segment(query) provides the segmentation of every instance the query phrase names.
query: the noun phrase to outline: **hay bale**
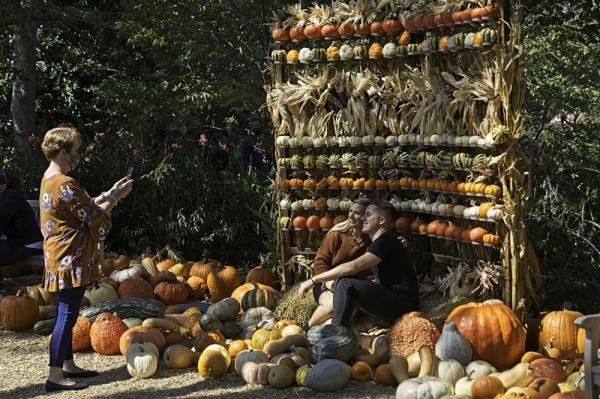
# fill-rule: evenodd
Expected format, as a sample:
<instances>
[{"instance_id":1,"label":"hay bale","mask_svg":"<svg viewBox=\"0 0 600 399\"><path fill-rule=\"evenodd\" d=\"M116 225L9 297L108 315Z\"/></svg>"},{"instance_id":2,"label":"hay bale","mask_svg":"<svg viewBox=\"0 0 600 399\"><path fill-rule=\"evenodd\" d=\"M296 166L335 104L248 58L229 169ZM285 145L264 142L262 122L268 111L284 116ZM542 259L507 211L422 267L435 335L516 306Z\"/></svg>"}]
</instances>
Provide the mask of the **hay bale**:
<instances>
[{"instance_id":1,"label":"hay bale","mask_svg":"<svg viewBox=\"0 0 600 399\"><path fill-rule=\"evenodd\" d=\"M277 293L276 301L277 305L274 312L277 319L291 319L296 321L301 324L307 324L310 318L318 305L314 299L312 292L308 292L303 298L298 295L298 289L301 284L296 284L284 292Z\"/></svg>"}]
</instances>

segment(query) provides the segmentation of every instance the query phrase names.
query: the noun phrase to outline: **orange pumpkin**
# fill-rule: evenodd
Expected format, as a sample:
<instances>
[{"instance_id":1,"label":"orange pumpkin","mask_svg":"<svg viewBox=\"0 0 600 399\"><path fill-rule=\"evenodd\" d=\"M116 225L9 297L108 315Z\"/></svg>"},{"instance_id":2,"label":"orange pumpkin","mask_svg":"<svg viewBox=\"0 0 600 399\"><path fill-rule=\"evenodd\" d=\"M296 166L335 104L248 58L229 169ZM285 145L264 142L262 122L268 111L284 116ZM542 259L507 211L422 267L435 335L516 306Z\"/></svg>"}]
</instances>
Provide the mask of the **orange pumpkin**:
<instances>
[{"instance_id":1,"label":"orange pumpkin","mask_svg":"<svg viewBox=\"0 0 600 399\"><path fill-rule=\"evenodd\" d=\"M306 222L306 226L307 228L312 230L317 229L319 229L319 224L320 220L319 216L314 215L310 215L312 216L309 216Z\"/></svg>"},{"instance_id":2,"label":"orange pumpkin","mask_svg":"<svg viewBox=\"0 0 600 399\"><path fill-rule=\"evenodd\" d=\"M115 269L118 270L122 270L128 267L130 262L129 258L125 255L120 255L114 260L113 264Z\"/></svg>"},{"instance_id":3,"label":"orange pumpkin","mask_svg":"<svg viewBox=\"0 0 600 399\"><path fill-rule=\"evenodd\" d=\"M154 289L154 293L157 298L163 302L167 304L177 304L184 303L188 298L188 291L184 284L178 283L165 282L161 282L156 285Z\"/></svg>"},{"instance_id":4,"label":"orange pumpkin","mask_svg":"<svg viewBox=\"0 0 600 399\"><path fill-rule=\"evenodd\" d=\"M157 263L156 266L158 271L161 272L168 271L171 267L175 265L176 263L174 260L170 259L166 259L162 261Z\"/></svg>"},{"instance_id":5,"label":"orange pumpkin","mask_svg":"<svg viewBox=\"0 0 600 399\"><path fill-rule=\"evenodd\" d=\"M353 25L349 23L343 23L337 27L339 36L347 37L350 37L354 35L356 31Z\"/></svg>"},{"instance_id":6,"label":"orange pumpkin","mask_svg":"<svg viewBox=\"0 0 600 399\"><path fill-rule=\"evenodd\" d=\"M398 383L391 370L390 365L386 363L387 364L381 364L376 368L375 375L375 379L376 383L386 386L396 386Z\"/></svg>"},{"instance_id":7,"label":"orange pumpkin","mask_svg":"<svg viewBox=\"0 0 600 399\"><path fill-rule=\"evenodd\" d=\"M460 333L470 342L473 349L473 360L484 360L499 368L508 368L519 362L525 350L525 329L510 308L500 301L496 300L491 300L481 303L473 302L456 307L449 315L447 321L455 323Z\"/></svg>"},{"instance_id":8,"label":"orange pumpkin","mask_svg":"<svg viewBox=\"0 0 600 399\"><path fill-rule=\"evenodd\" d=\"M431 222L430 222L427 227L427 233L433 235L435 235L440 222L439 220L435 220Z\"/></svg>"},{"instance_id":9,"label":"orange pumpkin","mask_svg":"<svg viewBox=\"0 0 600 399\"><path fill-rule=\"evenodd\" d=\"M370 24L366 23L359 23L361 24L356 24L354 25L355 31L357 36L361 37L365 37L370 35L371 31L370 28Z\"/></svg>"},{"instance_id":10,"label":"orange pumpkin","mask_svg":"<svg viewBox=\"0 0 600 399\"><path fill-rule=\"evenodd\" d=\"M326 215L321 218L319 222L319 226L321 229L328 230L332 228L333 226L333 219L330 217Z\"/></svg>"},{"instance_id":11,"label":"orange pumpkin","mask_svg":"<svg viewBox=\"0 0 600 399\"><path fill-rule=\"evenodd\" d=\"M246 342L242 340L236 340L232 342L231 342L228 349L229 353L233 360L234 359L235 359L239 353L243 351L248 349L248 346Z\"/></svg>"},{"instance_id":12,"label":"orange pumpkin","mask_svg":"<svg viewBox=\"0 0 600 399\"><path fill-rule=\"evenodd\" d=\"M11 295L4 297L0 303L0 319L6 328L7 329L13 331L29 329L38 321L39 313L38 303L35 299L28 295L25 288L21 288L16 295Z\"/></svg>"},{"instance_id":13,"label":"orange pumpkin","mask_svg":"<svg viewBox=\"0 0 600 399\"><path fill-rule=\"evenodd\" d=\"M566 310L551 312L545 315L540 324L540 330L538 338L539 348L545 348L550 342L552 347L560 349L564 357L570 359L576 357L578 352L577 343L578 328L574 325L574 320L584 315L581 312Z\"/></svg>"},{"instance_id":14,"label":"orange pumpkin","mask_svg":"<svg viewBox=\"0 0 600 399\"><path fill-rule=\"evenodd\" d=\"M206 281L209 273L213 270L213 268L217 266L218 262L207 259L197 262L193 263L190 269L190 276L199 277Z\"/></svg>"},{"instance_id":15,"label":"orange pumpkin","mask_svg":"<svg viewBox=\"0 0 600 399\"><path fill-rule=\"evenodd\" d=\"M274 29L273 28L272 35L273 40L278 41L284 42L290 40L290 36L288 30L284 28L279 27Z\"/></svg>"},{"instance_id":16,"label":"orange pumpkin","mask_svg":"<svg viewBox=\"0 0 600 399\"><path fill-rule=\"evenodd\" d=\"M372 380L374 376L373 375L373 371L370 365L362 361L357 361L352 367L351 371L351 375L352 379L358 381L363 382L367 382Z\"/></svg>"},{"instance_id":17,"label":"orange pumpkin","mask_svg":"<svg viewBox=\"0 0 600 399\"><path fill-rule=\"evenodd\" d=\"M449 225L447 222L443 221L439 223L435 233L438 236L444 236L445 234L445 232Z\"/></svg>"},{"instance_id":18,"label":"orange pumpkin","mask_svg":"<svg viewBox=\"0 0 600 399\"><path fill-rule=\"evenodd\" d=\"M207 284L203 278L196 276L192 276L188 278L186 283L186 287L188 291L188 297L192 299L199 299L204 297L208 290Z\"/></svg>"},{"instance_id":19,"label":"orange pumpkin","mask_svg":"<svg viewBox=\"0 0 600 399\"><path fill-rule=\"evenodd\" d=\"M125 280L119 285L118 289L118 293L119 297L124 298L130 298L153 299L154 297L154 293L152 288L148 282L142 278L138 276L134 276Z\"/></svg>"},{"instance_id":20,"label":"orange pumpkin","mask_svg":"<svg viewBox=\"0 0 600 399\"><path fill-rule=\"evenodd\" d=\"M425 224L426 226L426 222L422 221L418 216L410 225L410 230L414 232L419 232L419 228L420 226Z\"/></svg>"},{"instance_id":21,"label":"orange pumpkin","mask_svg":"<svg viewBox=\"0 0 600 399\"><path fill-rule=\"evenodd\" d=\"M577 389L576 390L567 392L560 392L552 394L548 399L585 399L585 393L583 390Z\"/></svg>"},{"instance_id":22,"label":"orange pumpkin","mask_svg":"<svg viewBox=\"0 0 600 399\"><path fill-rule=\"evenodd\" d=\"M541 358L533 360L530 364L530 366L533 371L533 375L537 378L541 378L550 379L559 383L563 382L567 380L568 374L562 366L560 362L554 359L546 358Z\"/></svg>"},{"instance_id":23,"label":"orange pumpkin","mask_svg":"<svg viewBox=\"0 0 600 399\"><path fill-rule=\"evenodd\" d=\"M162 332L158 329L149 327L137 326L127 330L120 336L119 343L119 349L121 354L125 355L132 344L137 343L151 342L155 344L159 350L166 348L166 339Z\"/></svg>"},{"instance_id":24,"label":"orange pumpkin","mask_svg":"<svg viewBox=\"0 0 600 399\"><path fill-rule=\"evenodd\" d=\"M72 341L72 351L84 351L90 349L91 345L90 331L92 324L90 320L83 316L78 316L77 320L73 328Z\"/></svg>"},{"instance_id":25,"label":"orange pumpkin","mask_svg":"<svg viewBox=\"0 0 600 399\"><path fill-rule=\"evenodd\" d=\"M314 24L310 24L305 27L304 32L304 33L309 40L317 40L322 38L322 34L320 25Z\"/></svg>"},{"instance_id":26,"label":"orange pumpkin","mask_svg":"<svg viewBox=\"0 0 600 399\"><path fill-rule=\"evenodd\" d=\"M487 216L488 210L495 206L496 204L492 202L485 202L480 204L479 209L478 216L481 218L487 218Z\"/></svg>"},{"instance_id":27,"label":"orange pumpkin","mask_svg":"<svg viewBox=\"0 0 600 399\"><path fill-rule=\"evenodd\" d=\"M215 269L208 275L207 282L208 287L211 294L211 302L215 303L231 295L234 290L241 285L240 277L235 267L231 266L227 266L221 269Z\"/></svg>"},{"instance_id":28,"label":"orange pumpkin","mask_svg":"<svg viewBox=\"0 0 600 399\"><path fill-rule=\"evenodd\" d=\"M234 290L230 296L235 299L241 304L242 299L245 294L249 291L256 288L252 283L247 283L242 285L241 285ZM276 290L270 286L261 284L262 283L257 283L259 289L268 291L272 294L278 293Z\"/></svg>"},{"instance_id":29,"label":"orange pumpkin","mask_svg":"<svg viewBox=\"0 0 600 399\"><path fill-rule=\"evenodd\" d=\"M249 271L246 277L246 283L250 283L254 282L273 287L278 279L276 275L273 271L266 267L261 265L256 267L255 267Z\"/></svg>"},{"instance_id":30,"label":"orange pumpkin","mask_svg":"<svg viewBox=\"0 0 600 399\"><path fill-rule=\"evenodd\" d=\"M306 36L304 32L304 27L294 27L290 28L289 33L290 37L292 40L301 41L306 39Z\"/></svg>"},{"instance_id":31,"label":"orange pumpkin","mask_svg":"<svg viewBox=\"0 0 600 399\"><path fill-rule=\"evenodd\" d=\"M296 216L293 220L293 227L297 229L303 229L307 228L307 220L305 217L301 216Z\"/></svg>"},{"instance_id":32,"label":"orange pumpkin","mask_svg":"<svg viewBox=\"0 0 600 399\"><path fill-rule=\"evenodd\" d=\"M395 221L395 225L396 231L403 232L411 231L410 230L410 226L412 222L412 220L408 217L402 216L404 217L400 217Z\"/></svg>"},{"instance_id":33,"label":"orange pumpkin","mask_svg":"<svg viewBox=\"0 0 600 399\"><path fill-rule=\"evenodd\" d=\"M479 242L483 242L483 238L487 233L488 235L488 231L480 227L474 227L469 233L469 240Z\"/></svg>"},{"instance_id":34,"label":"orange pumpkin","mask_svg":"<svg viewBox=\"0 0 600 399\"><path fill-rule=\"evenodd\" d=\"M504 393L505 389L502 382L498 378L491 376L480 376L473 381L471 388L472 395L474 399L484 399L493 398Z\"/></svg>"},{"instance_id":35,"label":"orange pumpkin","mask_svg":"<svg viewBox=\"0 0 600 399\"><path fill-rule=\"evenodd\" d=\"M214 344L218 344L224 347L226 347L225 338L221 332L217 330L218 331L202 332L195 342L194 345L196 352L201 353L204 349L210 345Z\"/></svg>"},{"instance_id":36,"label":"orange pumpkin","mask_svg":"<svg viewBox=\"0 0 600 399\"><path fill-rule=\"evenodd\" d=\"M332 24L325 24L321 29L321 35L326 38L337 38L339 35L338 31L338 27Z\"/></svg>"},{"instance_id":37,"label":"orange pumpkin","mask_svg":"<svg viewBox=\"0 0 600 399\"><path fill-rule=\"evenodd\" d=\"M490 195L495 197L499 197L501 194L502 190L500 186L491 184L493 185L487 185L485 188L484 192L486 195Z\"/></svg>"},{"instance_id":38,"label":"orange pumpkin","mask_svg":"<svg viewBox=\"0 0 600 399\"><path fill-rule=\"evenodd\" d=\"M120 353L119 341L121 336L128 328L126 324L117 316L107 312L102 312L92 324L90 331L91 345L94 351L100 354L109 355Z\"/></svg>"},{"instance_id":39,"label":"orange pumpkin","mask_svg":"<svg viewBox=\"0 0 600 399\"><path fill-rule=\"evenodd\" d=\"M440 335L440 332L434 323L425 313L419 312L411 312L404 315L393 324L386 336L391 355L408 357L419 350L422 345L428 345L435 352L435 345Z\"/></svg>"}]
</instances>

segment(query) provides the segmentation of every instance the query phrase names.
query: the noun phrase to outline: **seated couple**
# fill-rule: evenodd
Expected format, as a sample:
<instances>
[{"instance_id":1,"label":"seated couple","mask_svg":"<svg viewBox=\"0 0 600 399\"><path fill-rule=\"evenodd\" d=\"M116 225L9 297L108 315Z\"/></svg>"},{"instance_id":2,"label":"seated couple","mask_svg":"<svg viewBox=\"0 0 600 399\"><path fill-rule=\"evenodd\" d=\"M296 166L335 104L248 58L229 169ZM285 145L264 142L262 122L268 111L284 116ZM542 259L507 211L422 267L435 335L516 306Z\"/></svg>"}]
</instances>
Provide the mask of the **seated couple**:
<instances>
[{"instance_id":1,"label":"seated couple","mask_svg":"<svg viewBox=\"0 0 600 399\"><path fill-rule=\"evenodd\" d=\"M0 266L10 265L35 255L42 255L42 250L43 238L34 213L21 190L21 183L16 175L0 170Z\"/></svg>"},{"instance_id":2,"label":"seated couple","mask_svg":"<svg viewBox=\"0 0 600 399\"><path fill-rule=\"evenodd\" d=\"M309 322L309 326L321 324L332 316L332 324L351 327L351 319L355 309L359 309L378 320L384 327L388 327L398 318L406 313L417 310L419 305L417 277L408 258L403 242L393 233L394 217L394 208L388 201L370 201L366 199L359 199L352 204L347 221L334 226L324 239L314 262L314 276L300 285L299 293L302 297L311 288L319 305ZM373 281L366 278L370 271L373 275Z\"/></svg>"}]
</instances>

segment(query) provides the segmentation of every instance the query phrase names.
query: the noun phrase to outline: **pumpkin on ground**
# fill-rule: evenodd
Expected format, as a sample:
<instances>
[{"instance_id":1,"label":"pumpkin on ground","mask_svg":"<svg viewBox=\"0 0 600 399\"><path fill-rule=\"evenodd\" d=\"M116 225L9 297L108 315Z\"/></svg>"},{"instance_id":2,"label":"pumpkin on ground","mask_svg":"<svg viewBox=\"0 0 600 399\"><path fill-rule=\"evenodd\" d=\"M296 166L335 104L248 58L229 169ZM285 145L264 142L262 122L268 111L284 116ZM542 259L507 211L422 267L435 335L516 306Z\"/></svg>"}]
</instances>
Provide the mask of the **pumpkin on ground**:
<instances>
[{"instance_id":1,"label":"pumpkin on ground","mask_svg":"<svg viewBox=\"0 0 600 399\"><path fill-rule=\"evenodd\" d=\"M273 287L276 281L277 281L277 277L275 273L271 270L261 265L254 268L249 271L246 278L246 283L257 283Z\"/></svg>"},{"instance_id":2,"label":"pumpkin on ground","mask_svg":"<svg viewBox=\"0 0 600 399\"><path fill-rule=\"evenodd\" d=\"M87 290L86 290L84 295L87 297L92 305L110 300L117 299L118 295L114 288L110 285L105 283L101 283L97 286L93 286Z\"/></svg>"},{"instance_id":3,"label":"pumpkin on ground","mask_svg":"<svg viewBox=\"0 0 600 399\"><path fill-rule=\"evenodd\" d=\"M205 350L209 346L213 344L217 344L225 346L225 338L220 331L213 331L209 332L204 332L199 336L195 342L194 347L197 352L201 352Z\"/></svg>"},{"instance_id":4,"label":"pumpkin on ground","mask_svg":"<svg viewBox=\"0 0 600 399\"><path fill-rule=\"evenodd\" d=\"M554 311L545 315L540 324L540 329L538 341L540 349L549 345L553 348L559 348L564 358L571 359L577 356L577 342L578 328L574 323L577 318L584 315L579 312L566 310Z\"/></svg>"},{"instance_id":5,"label":"pumpkin on ground","mask_svg":"<svg viewBox=\"0 0 600 399\"><path fill-rule=\"evenodd\" d=\"M218 344L211 344L205 348L203 352L212 351L216 351L220 353L226 360L227 366L228 368L231 363L231 357L224 345Z\"/></svg>"},{"instance_id":6,"label":"pumpkin on ground","mask_svg":"<svg viewBox=\"0 0 600 399\"><path fill-rule=\"evenodd\" d=\"M217 378L221 377L226 374L227 368L227 363L226 359L220 352L216 351L204 351L200 356L198 362L198 372L202 378Z\"/></svg>"},{"instance_id":7,"label":"pumpkin on ground","mask_svg":"<svg viewBox=\"0 0 600 399\"><path fill-rule=\"evenodd\" d=\"M131 298L154 299L154 292L152 288L148 282L139 276L136 276L125 280L119 285L118 289L118 293L119 297L124 298Z\"/></svg>"},{"instance_id":8,"label":"pumpkin on ground","mask_svg":"<svg viewBox=\"0 0 600 399\"><path fill-rule=\"evenodd\" d=\"M427 376L425 377L419 377L406 380L399 384L396 390L396 399L442 398L445 395L452 395L454 392L453 388L448 382L436 377Z\"/></svg>"},{"instance_id":9,"label":"pumpkin on ground","mask_svg":"<svg viewBox=\"0 0 600 399\"><path fill-rule=\"evenodd\" d=\"M391 355L398 356L408 357L419 350L422 345L428 345L435 352L435 346L440 336L440 332L431 319L425 313L419 312L412 312L404 315L393 324L386 336Z\"/></svg>"},{"instance_id":10,"label":"pumpkin on ground","mask_svg":"<svg viewBox=\"0 0 600 399\"><path fill-rule=\"evenodd\" d=\"M304 382L306 386L316 391L331 392L342 389L348 382L351 376L351 367L344 362L334 359L324 359L308 370Z\"/></svg>"},{"instance_id":11,"label":"pumpkin on ground","mask_svg":"<svg viewBox=\"0 0 600 399\"><path fill-rule=\"evenodd\" d=\"M243 351L248 349L248 346L246 342L242 340L236 340L231 342L228 348L229 353L233 360L234 359L235 359L239 353Z\"/></svg>"},{"instance_id":12,"label":"pumpkin on ground","mask_svg":"<svg viewBox=\"0 0 600 399\"><path fill-rule=\"evenodd\" d=\"M94 351L100 354L108 355L121 353L119 345L121 335L129 329L118 316L107 312L103 312L97 316L90 329L91 344Z\"/></svg>"},{"instance_id":13,"label":"pumpkin on ground","mask_svg":"<svg viewBox=\"0 0 600 399\"><path fill-rule=\"evenodd\" d=\"M208 290L205 280L200 277L192 276L187 279L186 286L188 290L188 294L189 298L194 299L199 299L204 297Z\"/></svg>"},{"instance_id":14,"label":"pumpkin on ground","mask_svg":"<svg viewBox=\"0 0 600 399\"><path fill-rule=\"evenodd\" d=\"M166 348L166 339L162 332L159 329L150 327L137 326L128 329L119 337L119 349L122 354L125 355L132 344L137 343L151 342L156 345L159 350Z\"/></svg>"},{"instance_id":15,"label":"pumpkin on ground","mask_svg":"<svg viewBox=\"0 0 600 399\"><path fill-rule=\"evenodd\" d=\"M23 288L18 291L17 295L11 295L4 297L0 303L0 318L6 329L13 331L28 329L32 328L38 320L39 315L38 302L33 298L29 296L24 288Z\"/></svg>"},{"instance_id":16,"label":"pumpkin on ground","mask_svg":"<svg viewBox=\"0 0 600 399\"><path fill-rule=\"evenodd\" d=\"M268 385L268 378L269 372L277 365L269 363L257 363L251 361L244 363L241 369L241 375L243 379L247 384L252 385Z\"/></svg>"},{"instance_id":17,"label":"pumpkin on ground","mask_svg":"<svg viewBox=\"0 0 600 399\"><path fill-rule=\"evenodd\" d=\"M72 343L72 349L74 352L79 351L83 351L87 350L91 348L91 342L90 333L92 322L85 317L79 315L73 328Z\"/></svg>"},{"instance_id":18,"label":"pumpkin on ground","mask_svg":"<svg viewBox=\"0 0 600 399\"><path fill-rule=\"evenodd\" d=\"M362 361L358 361L352 366L351 371L351 375L352 379L361 382L367 382L372 380L374 376L373 371L370 365Z\"/></svg>"},{"instance_id":19,"label":"pumpkin on ground","mask_svg":"<svg viewBox=\"0 0 600 399\"><path fill-rule=\"evenodd\" d=\"M190 269L190 276L196 276L201 278L206 282L209 274L209 273L220 263L216 260L208 258L208 254L209 253L205 252L202 259L197 262L193 263Z\"/></svg>"},{"instance_id":20,"label":"pumpkin on ground","mask_svg":"<svg viewBox=\"0 0 600 399\"><path fill-rule=\"evenodd\" d=\"M455 322L459 332L469 341L473 350L473 358L487 361L498 368L508 368L519 362L525 350L525 330L511 309L498 300L491 300L481 303L473 302L456 307L450 314L447 321Z\"/></svg>"},{"instance_id":21,"label":"pumpkin on ground","mask_svg":"<svg viewBox=\"0 0 600 399\"><path fill-rule=\"evenodd\" d=\"M248 362L261 363L265 363L269 360L267 354L261 350L248 349L240 352L238 354L235 358L235 369L238 374L241 374L243 366Z\"/></svg>"},{"instance_id":22,"label":"pumpkin on ground","mask_svg":"<svg viewBox=\"0 0 600 399\"><path fill-rule=\"evenodd\" d=\"M561 363L554 359L546 358L540 358L531 362L530 365L531 369L533 369L533 374L535 378L542 378L551 379L559 383L566 381L568 377L567 373L562 366Z\"/></svg>"},{"instance_id":23,"label":"pumpkin on ground","mask_svg":"<svg viewBox=\"0 0 600 399\"><path fill-rule=\"evenodd\" d=\"M273 309L274 305L273 295L271 294L270 290L262 289L255 283L251 283L253 284L253 288L245 293L242 298L241 305L242 309L246 311L252 308L261 307L265 307L269 309Z\"/></svg>"},{"instance_id":24,"label":"pumpkin on ground","mask_svg":"<svg viewBox=\"0 0 600 399\"><path fill-rule=\"evenodd\" d=\"M491 376L482 376L475 379L471 385L471 389L472 395L474 399L482 399L493 398L504 393L505 389L502 383L498 378Z\"/></svg>"},{"instance_id":25,"label":"pumpkin on ground","mask_svg":"<svg viewBox=\"0 0 600 399\"><path fill-rule=\"evenodd\" d=\"M188 296L188 292L184 284L179 283L161 282L156 285L154 289L154 293L158 299L167 304L176 304L183 303L187 300Z\"/></svg>"},{"instance_id":26,"label":"pumpkin on ground","mask_svg":"<svg viewBox=\"0 0 600 399\"><path fill-rule=\"evenodd\" d=\"M221 269L215 267L209 274L206 281L211 295L211 302L215 303L231 295L235 289L241 285L240 277L235 267L231 266L227 266Z\"/></svg>"},{"instance_id":27,"label":"pumpkin on ground","mask_svg":"<svg viewBox=\"0 0 600 399\"><path fill-rule=\"evenodd\" d=\"M281 365L276 365L270 369L268 376L268 382L270 386L279 389L286 388L292 385L295 379L295 373L293 369L285 365L279 364Z\"/></svg>"},{"instance_id":28,"label":"pumpkin on ground","mask_svg":"<svg viewBox=\"0 0 600 399\"><path fill-rule=\"evenodd\" d=\"M134 345L129 348L126 354L126 363L128 372L130 376L140 378L148 378L153 376L156 372L158 365L158 349L154 350L148 350L146 346L142 345ZM151 343L147 343L147 345L154 345Z\"/></svg>"},{"instance_id":29,"label":"pumpkin on ground","mask_svg":"<svg viewBox=\"0 0 600 399\"><path fill-rule=\"evenodd\" d=\"M183 369L189 367L193 363L194 359L194 352L186 346L177 344L167 347L163 355L163 362L166 368L171 369Z\"/></svg>"},{"instance_id":30,"label":"pumpkin on ground","mask_svg":"<svg viewBox=\"0 0 600 399\"><path fill-rule=\"evenodd\" d=\"M164 260L157 263L156 266L158 272L162 272L169 271L167 270L176 264L177 263L173 260L168 258Z\"/></svg>"},{"instance_id":31,"label":"pumpkin on ground","mask_svg":"<svg viewBox=\"0 0 600 399\"><path fill-rule=\"evenodd\" d=\"M376 368L375 375L375 379L376 383L381 385L388 386L396 386L398 383L395 378L393 374L389 364L381 364Z\"/></svg>"}]
</instances>

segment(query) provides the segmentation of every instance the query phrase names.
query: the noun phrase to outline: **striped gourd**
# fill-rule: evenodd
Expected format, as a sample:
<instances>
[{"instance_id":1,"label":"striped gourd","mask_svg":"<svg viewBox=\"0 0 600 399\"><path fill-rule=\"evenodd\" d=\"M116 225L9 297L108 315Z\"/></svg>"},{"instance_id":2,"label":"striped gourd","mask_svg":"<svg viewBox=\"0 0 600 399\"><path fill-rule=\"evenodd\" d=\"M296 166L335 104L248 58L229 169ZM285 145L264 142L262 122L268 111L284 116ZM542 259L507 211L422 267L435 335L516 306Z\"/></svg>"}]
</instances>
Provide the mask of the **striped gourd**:
<instances>
[{"instance_id":1,"label":"striped gourd","mask_svg":"<svg viewBox=\"0 0 600 399\"><path fill-rule=\"evenodd\" d=\"M342 326L330 325L321 325L313 327L308 331L307 336L308 340L311 345L315 345L319 341L324 338L335 336L353 336L352 332L349 328Z\"/></svg>"},{"instance_id":2,"label":"striped gourd","mask_svg":"<svg viewBox=\"0 0 600 399\"><path fill-rule=\"evenodd\" d=\"M243 310L246 311L250 309L260 307L264 307L269 309L273 309L274 303L272 294L268 291L260 288L257 284L253 283L254 288L245 293L242 298L241 305Z\"/></svg>"},{"instance_id":3,"label":"striped gourd","mask_svg":"<svg viewBox=\"0 0 600 399\"><path fill-rule=\"evenodd\" d=\"M318 362L324 359L336 359L345 362L349 361L356 353L357 346L357 342L354 335L351 331L349 335L332 336L319 340L316 344L311 347L310 354L313 361Z\"/></svg>"},{"instance_id":4,"label":"striped gourd","mask_svg":"<svg viewBox=\"0 0 600 399\"><path fill-rule=\"evenodd\" d=\"M120 319L133 318L138 318L143 319L159 317L163 316L165 309L165 305L160 301L153 299L120 299L110 300L95 304L80 310L80 315L84 316L93 322L101 312L116 313Z\"/></svg>"}]
</instances>

